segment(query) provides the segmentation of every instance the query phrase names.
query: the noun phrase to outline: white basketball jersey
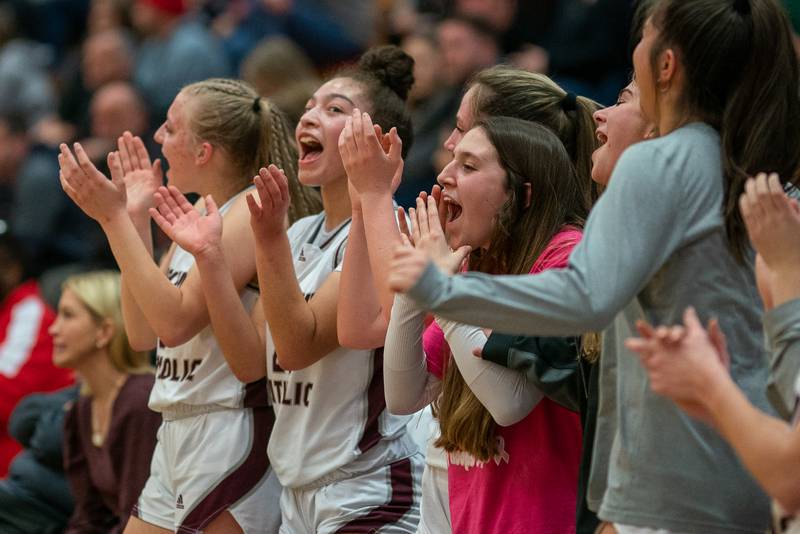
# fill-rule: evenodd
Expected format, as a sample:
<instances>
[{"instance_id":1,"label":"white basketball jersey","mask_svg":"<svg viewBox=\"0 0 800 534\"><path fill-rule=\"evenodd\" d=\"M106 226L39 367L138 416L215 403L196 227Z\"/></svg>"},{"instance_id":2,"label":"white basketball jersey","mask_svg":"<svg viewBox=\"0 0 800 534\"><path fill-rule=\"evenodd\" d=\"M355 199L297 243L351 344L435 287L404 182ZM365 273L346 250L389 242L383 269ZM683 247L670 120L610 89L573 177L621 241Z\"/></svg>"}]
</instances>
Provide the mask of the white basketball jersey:
<instances>
[{"instance_id":1,"label":"white basketball jersey","mask_svg":"<svg viewBox=\"0 0 800 534\"><path fill-rule=\"evenodd\" d=\"M247 385L239 381L230 370L209 324L190 340L178 347L167 347L159 340L157 349L156 368L156 380L149 399L149 407L155 411L162 412L194 406L204 406L228 408L237 408L245 406L266 405L266 397L263 393L263 380ZM180 287L195 264L195 257L177 245L169 265L167 276L174 285ZM243 306L249 313L258 297L257 287L247 286L240 295ZM227 201L219 210L221 214L225 214L241 192Z\"/></svg>"},{"instance_id":2,"label":"white basketball jersey","mask_svg":"<svg viewBox=\"0 0 800 534\"><path fill-rule=\"evenodd\" d=\"M271 464L283 486L294 488L307 485L350 463L366 451L394 442L400 444L408 418L390 415L385 409L382 367L383 361L382 350L356 350L339 347L305 369L288 372L279 367L271 335L267 326L267 371L269 392L276 418L268 449ZM309 300L332 272L340 269L349 228L349 220L331 232L324 231L325 217L323 213L298 220L288 231L296 274L302 291Z\"/></svg>"}]
</instances>

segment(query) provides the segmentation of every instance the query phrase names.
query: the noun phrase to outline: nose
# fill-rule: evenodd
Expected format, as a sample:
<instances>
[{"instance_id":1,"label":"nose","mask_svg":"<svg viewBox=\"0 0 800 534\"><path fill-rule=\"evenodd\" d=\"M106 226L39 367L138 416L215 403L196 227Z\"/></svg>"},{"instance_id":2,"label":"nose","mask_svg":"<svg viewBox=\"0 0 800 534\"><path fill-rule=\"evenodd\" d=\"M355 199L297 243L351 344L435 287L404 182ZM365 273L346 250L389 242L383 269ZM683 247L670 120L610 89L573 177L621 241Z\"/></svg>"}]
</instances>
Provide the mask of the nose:
<instances>
[{"instance_id":1,"label":"nose","mask_svg":"<svg viewBox=\"0 0 800 534\"><path fill-rule=\"evenodd\" d=\"M593 113L593 118L597 126L599 126L607 121L607 108L601 108Z\"/></svg>"},{"instance_id":2,"label":"nose","mask_svg":"<svg viewBox=\"0 0 800 534\"><path fill-rule=\"evenodd\" d=\"M445 167L437 177L437 182L440 186L444 188L449 187L451 188L455 186L456 181L454 175L452 171L455 163L455 159L452 159Z\"/></svg>"},{"instance_id":3,"label":"nose","mask_svg":"<svg viewBox=\"0 0 800 534\"><path fill-rule=\"evenodd\" d=\"M54 322L49 326L48 330L48 334L52 336L56 335L57 334L60 322L59 318L57 316Z\"/></svg>"},{"instance_id":4,"label":"nose","mask_svg":"<svg viewBox=\"0 0 800 534\"><path fill-rule=\"evenodd\" d=\"M163 144L164 136L165 123L162 123L162 124L157 130L154 135L154 140L159 144Z\"/></svg>"},{"instance_id":5,"label":"nose","mask_svg":"<svg viewBox=\"0 0 800 534\"><path fill-rule=\"evenodd\" d=\"M452 154L454 151L456 146L463 136L463 135L459 129L456 126L451 133L445 141L443 146L446 150Z\"/></svg>"},{"instance_id":6,"label":"nose","mask_svg":"<svg viewBox=\"0 0 800 534\"><path fill-rule=\"evenodd\" d=\"M316 107L308 109L304 112L299 121L298 126L315 126L319 124L316 109Z\"/></svg>"}]
</instances>

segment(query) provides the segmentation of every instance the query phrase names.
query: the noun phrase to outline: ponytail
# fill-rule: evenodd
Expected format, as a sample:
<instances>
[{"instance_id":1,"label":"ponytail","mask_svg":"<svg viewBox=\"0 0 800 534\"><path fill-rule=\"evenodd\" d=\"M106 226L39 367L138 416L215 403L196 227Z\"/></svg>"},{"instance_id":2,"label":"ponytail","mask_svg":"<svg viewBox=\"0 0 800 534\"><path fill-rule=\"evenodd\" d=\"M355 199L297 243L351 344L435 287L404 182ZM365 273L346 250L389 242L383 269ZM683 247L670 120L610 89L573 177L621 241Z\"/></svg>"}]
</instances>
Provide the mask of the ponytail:
<instances>
[{"instance_id":1,"label":"ponytail","mask_svg":"<svg viewBox=\"0 0 800 534\"><path fill-rule=\"evenodd\" d=\"M217 78L194 83L184 87L183 92L197 100L190 121L190 127L196 136L224 150L242 181L236 185L237 191L247 186L260 168L272 164L284 170L287 177L292 201L289 210L290 223L301 217L318 212L321 208L321 201L317 192L300 184L297 178L298 155L291 130L283 113L267 99L259 97L251 86L239 80Z\"/></svg>"},{"instance_id":2,"label":"ponytail","mask_svg":"<svg viewBox=\"0 0 800 534\"><path fill-rule=\"evenodd\" d=\"M725 180L722 210L730 248L737 258L743 260L748 240L738 207L738 198L742 194L747 177L763 171L779 173L784 180L797 184L800 167L800 101L798 97L798 64L793 47L788 18L782 8L773 0L660 0L653 8L651 19L660 34L650 57L653 62L664 49L671 47L679 48L686 75L684 102L687 111L720 130L722 150L722 164Z\"/></svg>"}]
</instances>

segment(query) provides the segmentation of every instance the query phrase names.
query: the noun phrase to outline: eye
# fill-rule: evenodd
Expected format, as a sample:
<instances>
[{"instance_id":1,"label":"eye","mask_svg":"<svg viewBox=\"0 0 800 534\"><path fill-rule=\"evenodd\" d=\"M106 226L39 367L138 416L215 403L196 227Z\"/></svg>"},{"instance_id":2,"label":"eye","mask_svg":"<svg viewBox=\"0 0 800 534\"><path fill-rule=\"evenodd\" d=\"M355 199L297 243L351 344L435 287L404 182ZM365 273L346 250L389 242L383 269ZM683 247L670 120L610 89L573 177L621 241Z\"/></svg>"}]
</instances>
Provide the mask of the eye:
<instances>
[{"instance_id":1,"label":"eye","mask_svg":"<svg viewBox=\"0 0 800 534\"><path fill-rule=\"evenodd\" d=\"M328 107L328 111L332 112L333 113L343 113L344 111L340 106L334 105L332 105Z\"/></svg>"},{"instance_id":2,"label":"eye","mask_svg":"<svg viewBox=\"0 0 800 534\"><path fill-rule=\"evenodd\" d=\"M462 168L467 172L472 172L478 169L472 165L467 163L463 163L465 164L462 164Z\"/></svg>"}]
</instances>

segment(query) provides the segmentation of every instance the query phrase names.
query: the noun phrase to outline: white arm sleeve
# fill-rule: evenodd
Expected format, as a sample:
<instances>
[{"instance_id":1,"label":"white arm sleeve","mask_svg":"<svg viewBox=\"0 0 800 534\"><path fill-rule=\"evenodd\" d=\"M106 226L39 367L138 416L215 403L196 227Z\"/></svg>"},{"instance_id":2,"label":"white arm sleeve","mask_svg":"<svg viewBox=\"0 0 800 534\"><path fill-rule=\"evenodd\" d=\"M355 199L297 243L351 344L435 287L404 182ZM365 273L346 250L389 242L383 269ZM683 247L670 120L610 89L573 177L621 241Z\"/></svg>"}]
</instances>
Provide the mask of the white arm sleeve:
<instances>
[{"instance_id":1,"label":"white arm sleeve","mask_svg":"<svg viewBox=\"0 0 800 534\"><path fill-rule=\"evenodd\" d=\"M490 413L498 425L507 426L514 424L525 418L542 398L544 394L529 383L524 372L512 370L474 356L472 352L474 348L483 348L488 338L481 328L443 319L437 317L437 322L444 332L457 366L466 383L478 399Z\"/></svg>"},{"instance_id":2,"label":"white arm sleeve","mask_svg":"<svg viewBox=\"0 0 800 534\"><path fill-rule=\"evenodd\" d=\"M441 390L441 381L428 371L422 343L422 337L425 327L424 323L425 311L418 309L409 298L397 294L394 302L385 342L384 357L384 386L387 408L392 414L407 415L418 411L436 399Z\"/></svg>"}]
</instances>

